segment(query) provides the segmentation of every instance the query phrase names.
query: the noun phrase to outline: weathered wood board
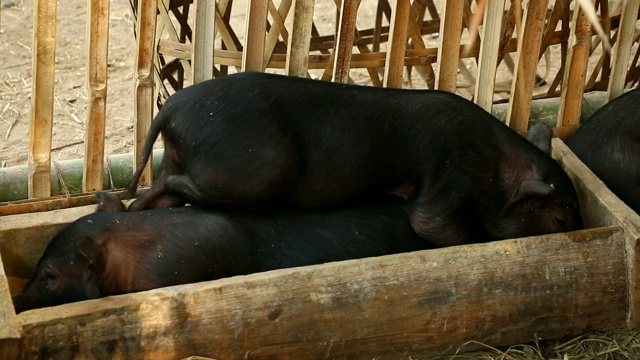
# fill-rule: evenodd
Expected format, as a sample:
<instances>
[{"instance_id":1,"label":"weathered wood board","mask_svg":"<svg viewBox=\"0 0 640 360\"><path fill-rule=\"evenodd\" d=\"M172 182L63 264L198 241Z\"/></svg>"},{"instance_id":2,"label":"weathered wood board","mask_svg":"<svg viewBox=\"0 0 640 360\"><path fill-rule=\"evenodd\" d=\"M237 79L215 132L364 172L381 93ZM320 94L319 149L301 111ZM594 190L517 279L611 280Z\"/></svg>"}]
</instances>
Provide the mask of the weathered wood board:
<instances>
[{"instance_id":1,"label":"weathered wood board","mask_svg":"<svg viewBox=\"0 0 640 360\"><path fill-rule=\"evenodd\" d=\"M554 155L559 161L574 183L581 202L582 213L585 223L592 227L618 225L623 226L626 240L626 248L630 287L630 307L628 323L630 327L638 327L640 323L640 271L640 261L638 256L640 252L638 240L640 239L640 216L616 197L571 151L562 141L554 139Z\"/></svg>"},{"instance_id":2,"label":"weathered wood board","mask_svg":"<svg viewBox=\"0 0 640 360\"><path fill-rule=\"evenodd\" d=\"M311 358L380 358L409 359L454 352L471 339L495 346L531 341L536 336L546 339L576 335L593 330L637 324L636 254L635 249L640 218L610 193L559 140L554 140L554 153L576 184L587 226L600 228L565 233L280 270L201 283L178 286L31 311L16 315L2 282L9 276L20 278L28 275L52 235L64 224L94 209L88 207L37 214L0 217L0 253L4 265L0 273L0 319L12 334L0 333L7 340L5 348L16 353L19 345L24 358L182 358L195 355L224 359ZM16 331L22 331L22 342L17 342ZM473 350L472 344L462 350Z\"/></svg>"}]
</instances>

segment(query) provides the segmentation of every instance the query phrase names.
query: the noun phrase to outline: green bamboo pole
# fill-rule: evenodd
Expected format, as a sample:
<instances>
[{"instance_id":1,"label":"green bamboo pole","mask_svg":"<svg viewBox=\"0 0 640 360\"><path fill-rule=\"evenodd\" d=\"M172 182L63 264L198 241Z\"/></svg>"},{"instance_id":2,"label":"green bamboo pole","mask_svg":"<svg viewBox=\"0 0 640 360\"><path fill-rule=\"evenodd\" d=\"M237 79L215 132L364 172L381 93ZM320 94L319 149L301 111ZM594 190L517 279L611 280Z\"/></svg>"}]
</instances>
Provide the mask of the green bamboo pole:
<instances>
[{"instance_id":1,"label":"green bamboo pole","mask_svg":"<svg viewBox=\"0 0 640 360\"><path fill-rule=\"evenodd\" d=\"M82 193L83 158L56 162L52 166L52 173L51 184L52 196L64 194L68 191L71 194ZM0 169L0 202L13 201L27 199L27 178L28 170L26 165ZM105 164L104 190L123 189L127 184L133 172L132 165L132 154L108 155ZM547 99L532 100L531 114L530 118L535 121L542 122L552 127L556 126L559 104L559 98L551 98ZM581 122L585 121L599 108L603 106L606 100L606 92L592 92L583 95ZM154 150L153 159L153 180L157 178L160 172L163 150ZM504 122L507 114L508 104L495 104L493 108L493 115Z\"/></svg>"},{"instance_id":2,"label":"green bamboo pole","mask_svg":"<svg viewBox=\"0 0 640 360\"><path fill-rule=\"evenodd\" d=\"M531 120L544 123L551 127L557 126L557 120L559 108L560 98L549 98L533 100L530 115ZM597 91L584 94L581 109L581 123L586 122L591 115L598 109L604 105L606 101L606 92L602 91ZM507 116L508 104L497 104L493 106L492 114L499 119L504 122Z\"/></svg>"},{"instance_id":3,"label":"green bamboo pole","mask_svg":"<svg viewBox=\"0 0 640 360\"><path fill-rule=\"evenodd\" d=\"M76 194L82 192L83 158L56 162L52 164L51 189L51 195ZM28 167L24 165L0 169L0 202L13 201L27 199L28 192L27 183ZM107 156L104 165L104 175L103 189L107 190L120 189L126 186L133 173L132 153ZM154 150L153 159L153 178L156 179L160 175L163 149Z\"/></svg>"}]
</instances>

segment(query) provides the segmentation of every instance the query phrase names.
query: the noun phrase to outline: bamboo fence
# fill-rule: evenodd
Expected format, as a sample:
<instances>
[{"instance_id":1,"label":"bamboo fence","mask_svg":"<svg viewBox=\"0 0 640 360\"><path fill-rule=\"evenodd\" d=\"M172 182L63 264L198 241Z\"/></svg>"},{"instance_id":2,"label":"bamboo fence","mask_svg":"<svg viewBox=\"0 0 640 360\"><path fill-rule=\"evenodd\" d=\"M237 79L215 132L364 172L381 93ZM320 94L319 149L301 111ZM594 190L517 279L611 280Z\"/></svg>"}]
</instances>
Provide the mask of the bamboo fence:
<instances>
[{"instance_id":1,"label":"bamboo fence","mask_svg":"<svg viewBox=\"0 0 640 360\"><path fill-rule=\"evenodd\" d=\"M135 131L133 163L137 164L141 156L140 149L157 108L174 92L190 84L234 72L250 70L278 72L339 82L353 82L354 74L365 74L367 83L373 86L435 88L458 93L471 99L490 112L499 105L507 107L505 122L520 134L526 132L531 114L536 112L534 99L555 98L558 103L557 117L544 120L554 127L556 135L566 138L579 125L584 91L606 91L606 100L615 97L626 88L637 85L640 74L637 25L639 0L628 0L623 8L612 6L608 1L592 0L613 52L604 51L602 42L581 10L571 0L517 1L443 1L441 8L432 0L377 0L375 18L362 19L358 11L361 4L372 0L334 1L336 25L327 33L320 33L315 0L248 0L243 3L230 0L204 1L182 0L130 0L134 16L137 45L134 74L135 100ZM44 202L42 206L33 205L29 211L48 210L57 169L51 169L51 148L53 119L56 25L56 0L35 0L32 100L27 176L28 197L33 203ZM108 79L107 64L109 0L90 0L87 23L87 108L85 153L80 194L105 189L105 175L112 170L104 152ZM243 28L232 27L231 13L243 5L247 17ZM508 83L495 81L499 66L508 68L512 75ZM149 185L153 178L149 166L142 177L142 184ZM0 213L16 213L8 202L0 204ZM540 75L543 64L558 68L554 73ZM13 169L0 169L0 183L3 177ZM554 63L549 63L549 53L554 53Z\"/></svg>"}]
</instances>

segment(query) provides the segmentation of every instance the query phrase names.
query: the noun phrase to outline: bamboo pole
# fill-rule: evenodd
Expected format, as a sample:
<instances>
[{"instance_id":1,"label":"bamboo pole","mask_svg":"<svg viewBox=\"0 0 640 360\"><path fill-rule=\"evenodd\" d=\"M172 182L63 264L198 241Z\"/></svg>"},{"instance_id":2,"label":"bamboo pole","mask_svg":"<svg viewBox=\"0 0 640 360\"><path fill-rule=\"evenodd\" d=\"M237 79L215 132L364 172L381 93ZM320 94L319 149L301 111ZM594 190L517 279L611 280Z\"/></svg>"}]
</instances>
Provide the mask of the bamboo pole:
<instances>
[{"instance_id":1,"label":"bamboo pole","mask_svg":"<svg viewBox=\"0 0 640 360\"><path fill-rule=\"evenodd\" d=\"M621 19L618 31L618 40L615 44L613 51L612 68L608 90L608 101L620 95L623 91L626 80L626 75L629 64L630 51L635 39L634 35L640 4L640 0L626 0L626 4L622 10Z\"/></svg>"},{"instance_id":2,"label":"bamboo pole","mask_svg":"<svg viewBox=\"0 0 640 360\"><path fill-rule=\"evenodd\" d=\"M385 71L383 85L385 87L398 88L402 88L403 73L404 67L404 60L407 43L407 35L409 16L411 8L410 0L393 0L391 4L392 8L392 16L390 25L389 42L385 65Z\"/></svg>"},{"instance_id":3,"label":"bamboo pole","mask_svg":"<svg viewBox=\"0 0 640 360\"><path fill-rule=\"evenodd\" d=\"M579 125L582 96L584 89L591 44L591 23L581 7L577 7L574 12L569 39L569 47L562 85L559 110L558 125L563 126ZM591 1L595 4L595 0Z\"/></svg>"},{"instance_id":4,"label":"bamboo pole","mask_svg":"<svg viewBox=\"0 0 640 360\"><path fill-rule=\"evenodd\" d=\"M291 35L286 28L285 23L291 9L293 0L282 0L276 10L272 0L268 0L268 11L271 15L272 20L270 28L266 36L262 68L265 69L275 49L279 36L281 36L284 43L288 43Z\"/></svg>"},{"instance_id":5,"label":"bamboo pole","mask_svg":"<svg viewBox=\"0 0 640 360\"><path fill-rule=\"evenodd\" d=\"M516 64L516 73L512 84L511 95L511 99L507 119L507 123L512 129L522 132L526 131L528 123L531 100L536 74L538 60L548 2L548 0L530 0L524 14L523 24L524 28L518 41L518 50Z\"/></svg>"},{"instance_id":6,"label":"bamboo pole","mask_svg":"<svg viewBox=\"0 0 640 360\"><path fill-rule=\"evenodd\" d=\"M288 39L288 43L285 64L286 74L291 76L308 77L308 69L310 42L312 36L314 5L316 0L293 0L293 16L290 16L291 22L291 33Z\"/></svg>"},{"instance_id":7,"label":"bamboo pole","mask_svg":"<svg viewBox=\"0 0 640 360\"><path fill-rule=\"evenodd\" d=\"M51 151L53 116L53 110L55 75L56 22L57 6L57 0L35 0L33 24L34 29L32 71L33 76L31 96L31 116L29 136L29 153L28 157L29 175L29 184L28 196L33 199L50 196L51 160Z\"/></svg>"},{"instance_id":8,"label":"bamboo pole","mask_svg":"<svg viewBox=\"0 0 640 360\"><path fill-rule=\"evenodd\" d=\"M230 13L231 8L229 5L230 0L219 0L217 2L215 16L216 17L215 22L216 26L215 30L219 33L222 40L221 48L219 49L238 52L238 48L234 39L238 39L227 27L228 21L226 21ZM221 73L227 74L226 66L222 65L220 68ZM241 70L241 60L235 67L239 73ZM215 59L214 55L214 64L216 64Z\"/></svg>"},{"instance_id":9,"label":"bamboo pole","mask_svg":"<svg viewBox=\"0 0 640 360\"><path fill-rule=\"evenodd\" d=\"M68 196L82 193L81 185L82 185L83 159L73 159L54 162L53 166L56 175L51 178L51 196ZM2 209L13 206L16 201L20 202L27 199L27 165L10 167L0 169L0 182L2 186L0 190L0 216L5 214ZM125 188L131 178L133 171L133 153L106 155L103 171L106 175L101 188L109 190ZM155 149L153 153L153 179L157 178L161 170L161 163L163 156L163 149Z\"/></svg>"},{"instance_id":10,"label":"bamboo pole","mask_svg":"<svg viewBox=\"0 0 640 360\"><path fill-rule=\"evenodd\" d=\"M478 71L474 96L474 101L488 112L491 112L491 108L493 104L493 99L498 61L498 53L501 36L502 19L505 5L505 0L491 0L486 6L484 14L484 26L479 56Z\"/></svg>"},{"instance_id":11,"label":"bamboo pole","mask_svg":"<svg viewBox=\"0 0 640 360\"><path fill-rule=\"evenodd\" d=\"M457 79L458 63L460 52L460 43L465 2L463 1L447 1L445 4L444 13L440 25L440 32L437 59L439 64L436 79L436 88L444 91L455 92L457 85Z\"/></svg>"},{"instance_id":12,"label":"bamboo pole","mask_svg":"<svg viewBox=\"0 0 640 360\"><path fill-rule=\"evenodd\" d=\"M423 4L424 0L420 0L413 3L410 10L410 18L408 24L408 30L412 43L413 49L426 49L426 45L422 36L420 26L426 10L427 5ZM419 65L415 66L416 71L426 84L429 89L435 88L435 72L431 64ZM411 75L409 72L408 80L410 85L412 84Z\"/></svg>"},{"instance_id":13,"label":"bamboo pole","mask_svg":"<svg viewBox=\"0 0 640 360\"><path fill-rule=\"evenodd\" d=\"M243 50L242 63L242 71L263 71L263 61L265 46L266 22L268 8L268 4L266 0L248 0L245 25L245 46Z\"/></svg>"},{"instance_id":14,"label":"bamboo pole","mask_svg":"<svg viewBox=\"0 0 640 360\"><path fill-rule=\"evenodd\" d=\"M163 34L167 34L173 40L177 42L184 42L184 40L180 38L173 24L173 22L169 14L169 4L171 0L153 0L156 1L157 6L156 35L156 39L160 39ZM187 78L193 78L191 64L187 61L181 61L181 65ZM154 62L157 69L161 67L158 56L154 56Z\"/></svg>"},{"instance_id":15,"label":"bamboo pole","mask_svg":"<svg viewBox=\"0 0 640 360\"><path fill-rule=\"evenodd\" d=\"M84 172L82 188L84 192L102 190L103 176L104 143L105 133L107 93L107 74L109 27L109 0L90 0L88 9L89 19L87 26L88 49L87 62L87 88L88 102L85 143Z\"/></svg>"},{"instance_id":16,"label":"bamboo pole","mask_svg":"<svg viewBox=\"0 0 640 360\"><path fill-rule=\"evenodd\" d=\"M142 155L141 151L153 118L154 108L154 76L155 40L157 4L157 0L150 0L146 1L139 1L138 7L136 27L138 36L137 40L136 73L134 118L136 119L134 129L136 136L134 147L135 168L140 162ZM150 185L152 181L150 164L153 162L149 161L146 166L140 179L139 183L143 185Z\"/></svg>"},{"instance_id":17,"label":"bamboo pole","mask_svg":"<svg viewBox=\"0 0 640 360\"><path fill-rule=\"evenodd\" d=\"M194 84L214 77L214 65L213 61L214 57L216 16L215 11L216 2L207 0L197 0L195 4L195 19L193 32L192 81Z\"/></svg>"},{"instance_id":18,"label":"bamboo pole","mask_svg":"<svg viewBox=\"0 0 640 360\"><path fill-rule=\"evenodd\" d=\"M357 11L361 0L342 0L340 8L339 24L337 38L335 45L333 62L332 81L342 83L347 83L349 77L349 73L352 51L354 40Z\"/></svg>"},{"instance_id":19,"label":"bamboo pole","mask_svg":"<svg viewBox=\"0 0 640 360\"><path fill-rule=\"evenodd\" d=\"M376 52L380 51L381 38L382 34L382 27L383 17L391 18L389 15L391 11L390 6L387 0L378 0L376 11L376 16L374 21L372 51Z\"/></svg>"}]
</instances>

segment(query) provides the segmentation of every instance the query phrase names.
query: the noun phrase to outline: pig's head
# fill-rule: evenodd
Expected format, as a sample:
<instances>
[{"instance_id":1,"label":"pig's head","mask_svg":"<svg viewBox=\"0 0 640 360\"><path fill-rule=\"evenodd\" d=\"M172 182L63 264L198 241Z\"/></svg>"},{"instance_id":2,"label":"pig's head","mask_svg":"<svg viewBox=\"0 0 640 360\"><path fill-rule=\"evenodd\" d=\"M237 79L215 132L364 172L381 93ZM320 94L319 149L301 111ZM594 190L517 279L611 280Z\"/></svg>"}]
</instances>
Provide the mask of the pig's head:
<instances>
[{"instance_id":1,"label":"pig's head","mask_svg":"<svg viewBox=\"0 0 640 360\"><path fill-rule=\"evenodd\" d=\"M511 148L500 163L497 178L501 180L499 184L501 196L497 196L492 200L486 197L484 201L493 201L495 211L486 212L484 221L487 232L495 239L504 239L570 231L582 228L582 220L576 191L569 177L562 168L550 155L552 131L545 124L535 124L529 131L528 140L539 149L527 145L521 149Z\"/></svg>"},{"instance_id":2,"label":"pig's head","mask_svg":"<svg viewBox=\"0 0 640 360\"><path fill-rule=\"evenodd\" d=\"M45 251L38 263L34 274L24 289L14 300L17 312L38 308L97 298L101 296L99 286L100 276L104 269L104 251L96 242L86 235L87 231L81 231L87 226L76 221L68 226L55 236Z\"/></svg>"},{"instance_id":3,"label":"pig's head","mask_svg":"<svg viewBox=\"0 0 640 360\"><path fill-rule=\"evenodd\" d=\"M576 230L582 228L582 221L577 196L573 185L568 177L558 165L544 173L530 173L506 185L506 199L501 210L494 214L487 213L485 227L493 239L504 239L538 235Z\"/></svg>"}]
</instances>

